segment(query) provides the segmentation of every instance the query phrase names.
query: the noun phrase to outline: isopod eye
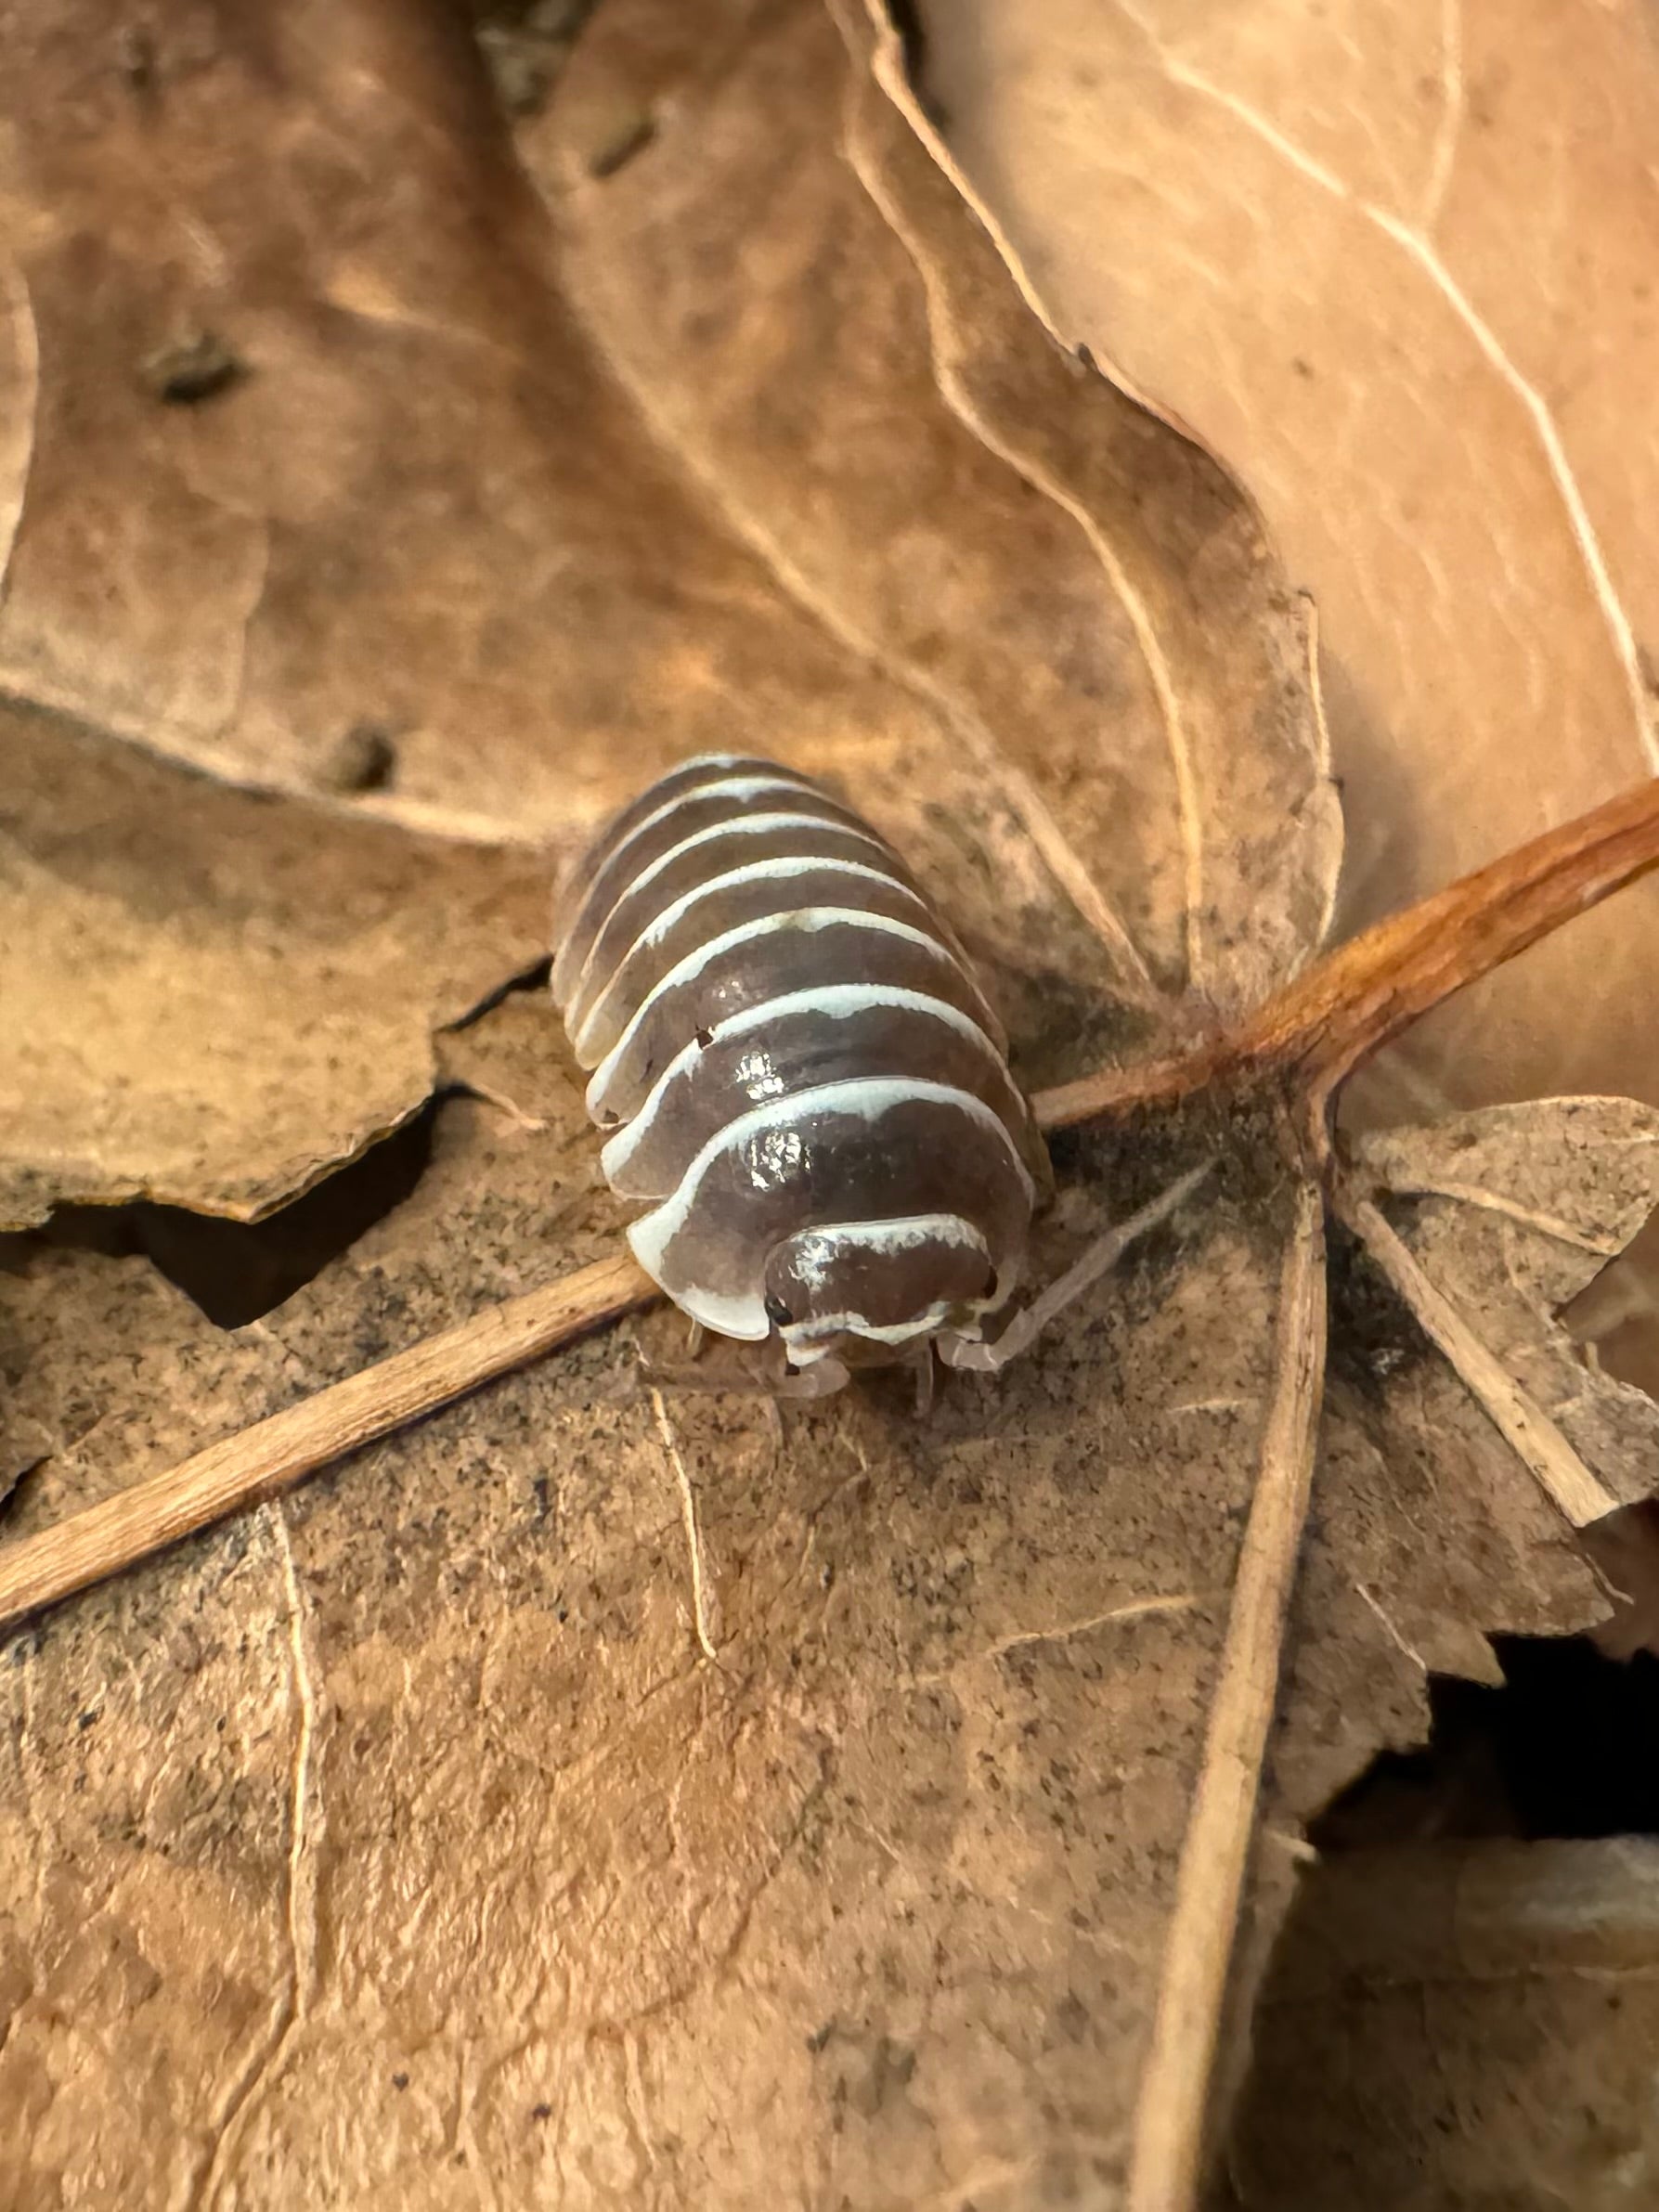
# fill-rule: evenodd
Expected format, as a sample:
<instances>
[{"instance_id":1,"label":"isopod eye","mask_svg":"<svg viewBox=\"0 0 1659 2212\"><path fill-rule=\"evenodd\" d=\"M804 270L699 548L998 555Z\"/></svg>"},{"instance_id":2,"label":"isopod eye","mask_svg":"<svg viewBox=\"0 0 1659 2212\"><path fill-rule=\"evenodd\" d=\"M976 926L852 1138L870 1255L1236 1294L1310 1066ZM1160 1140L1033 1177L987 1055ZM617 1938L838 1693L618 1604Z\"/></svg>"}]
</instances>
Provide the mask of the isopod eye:
<instances>
[{"instance_id":1,"label":"isopod eye","mask_svg":"<svg viewBox=\"0 0 1659 2212\"><path fill-rule=\"evenodd\" d=\"M789 1325L794 1317L790 1310L779 1297L770 1293L764 1299L764 1310L769 1319L775 1325L781 1326Z\"/></svg>"}]
</instances>

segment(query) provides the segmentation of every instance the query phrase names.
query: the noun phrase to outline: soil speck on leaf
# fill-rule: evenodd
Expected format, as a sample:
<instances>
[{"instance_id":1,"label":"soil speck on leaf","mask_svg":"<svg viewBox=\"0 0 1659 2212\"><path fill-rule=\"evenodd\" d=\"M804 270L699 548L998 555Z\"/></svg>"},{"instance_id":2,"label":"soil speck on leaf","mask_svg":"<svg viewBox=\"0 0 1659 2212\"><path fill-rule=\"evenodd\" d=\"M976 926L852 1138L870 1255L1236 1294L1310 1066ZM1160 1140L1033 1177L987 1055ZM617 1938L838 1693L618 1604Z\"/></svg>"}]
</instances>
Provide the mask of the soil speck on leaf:
<instances>
[{"instance_id":1,"label":"soil speck on leaf","mask_svg":"<svg viewBox=\"0 0 1659 2212\"><path fill-rule=\"evenodd\" d=\"M599 135L588 158L589 175L601 182L616 175L652 142L656 131L655 119L646 110L618 112Z\"/></svg>"},{"instance_id":2,"label":"soil speck on leaf","mask_svg":"<svg viewBox=\"0 0 1659 2212\"><path fill-rule=\"evenodd\" d=\"M397 748L392 733L382 725L371 720L354 723L344 733L324 767L323 781L328 787L344 794L361 794L384 790L394 783L397 763Z\"/></svg>"},{"instance_id":3,"label":"soil speck on leaf","mask_svg":"<svg viewBox=\"0 0 1659 2212\"><path fill-rule=\"evenodd\" d=\"M248 373L246 365L218 335L204 330L167 342L144 357L139 366L140 378L156 397L168 405L193 405L222 393Z\"/></svg>"}]
</instances>

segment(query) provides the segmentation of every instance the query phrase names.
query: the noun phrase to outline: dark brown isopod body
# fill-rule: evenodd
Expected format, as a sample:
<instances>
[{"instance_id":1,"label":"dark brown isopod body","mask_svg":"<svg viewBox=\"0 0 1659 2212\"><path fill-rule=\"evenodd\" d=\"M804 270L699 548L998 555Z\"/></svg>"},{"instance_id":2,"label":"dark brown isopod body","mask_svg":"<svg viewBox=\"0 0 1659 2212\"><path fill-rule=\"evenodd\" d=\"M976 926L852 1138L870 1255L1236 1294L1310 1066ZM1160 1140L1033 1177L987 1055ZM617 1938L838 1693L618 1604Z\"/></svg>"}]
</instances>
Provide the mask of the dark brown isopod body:
<instances>
[{"instance_id":1,"label":"dark brown isopod body","mask_svg":"<svg viewBox=\"0 0 1659 2212\"><path fill-rule=\"evenodd\" d=\"M713 755L677 767L603 831L570 881L552 986L581 1066L592 1070L587 1103L609 1135L602 1163L619 1194L656 1202L629 1231L639 1262L688 1315L728 1337L757 1342L777 1334L792 1365L898 1355L934 1338L971 1339L1015 1286L1048 1162L1027 1105L1007 1069L1003 1034L953 935L899 856L854 812L807 778L761 759Z\"/></svg>"}]
</instances>

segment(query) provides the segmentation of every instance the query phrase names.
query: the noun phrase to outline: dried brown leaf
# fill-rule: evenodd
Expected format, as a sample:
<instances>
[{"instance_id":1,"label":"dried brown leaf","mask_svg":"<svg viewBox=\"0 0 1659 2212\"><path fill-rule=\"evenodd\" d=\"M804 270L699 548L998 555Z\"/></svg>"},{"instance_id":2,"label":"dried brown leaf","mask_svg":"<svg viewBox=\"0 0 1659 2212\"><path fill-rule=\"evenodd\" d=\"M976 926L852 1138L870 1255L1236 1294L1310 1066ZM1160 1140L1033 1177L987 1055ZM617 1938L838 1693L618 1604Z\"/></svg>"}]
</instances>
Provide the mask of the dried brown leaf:
<instances>
[{"instance_id":1,"label":"dried brown leaf","mask_svg":"<svg viewBox=\"0 0 1659 2212\"><path fill-rule=\"evenodd\" d=\"M1559 1468L1601 1497L1601 1512L1650 1492L1659 1416L1650 1399L1580 1362L1554 1317L1555 1307L1653 1210L1654 1113L1629 1101L1561 1100L1473 1113L1430 1131L1409 1130L1367 1139L1354 1163L1388 1197L1396 1241L1506 1381L1512 1395L1491 1402L1438 1350L1371 1247L1347 1246L1337 1278L1333 1362L1314 1534L1299 1603L1302 1618L1290 1701L1323 1708L1325 1722L1275 1765L1296 1815L1309 1817L1355 1769L1354 1720L1367 1741L1381 1715L1396 1746L1421 1737L1427 1673L1497 1680L1485 1633L1561 1633L1596 1609L1587 1567L1569 1544L1572 1517L1548 1480ZM1535 1412L1538 1429L1516 1441L1501 1428L1519 1394ZM1557 1438L1559 1455L1529 1453L1539 1429Z\"/></svg>"},{"instance_id":2,"label":"dried brown leaf","mask_svg":"<svg viewBox=\"0 0 1659 2212\"><path fill-rule=\"evenodd\" d=\"M612 0L524 149L535 175L567 174L593 108L671 100L675 125L617 177L572 185L559 210L572 296L662 440L680 455L792 593L832 630L938 707L963 744L1011 785L1030 831L1082 909L1131 963L1225 1011L1259 997L1317 942L1327 919L1341 834L1308 670L1305 622L1268 559L1254 515L1219 470L1105 382L1056 355L905 120L868 78L853 77L843 101L825 95L845 74L834 29L818 6L722 6L680 83L661 83L684 11L667 0ZM842 26L860 52L869 45L859 10L843 7Z\"/></svg>"},{"instance_id":3,"label":"dried brown leaf","mask_svg":"<svg viewBox=\"0 0 1659 2212\"><path fill-rule=\"evenodd\" d=\"M1271 1384L1273 1213L1256 1191L1206 1209L1001 1384L962 1389L924 1430L875 1390L790 1424L783 1454L753 1404L675 1402L670 1453L614 1340L512 1378L262 1516L91 1595L14 1648L18 1830L10 1862L76 1869L66 1890L16 1923L30 1978L0 2081L27 2108L52 2075L52 2020L114 2036L131 1991L73 1979L82 1934L142 1954L157 1980L141 2061L164 2113L127 2169L158 2202L178 2173L245 2205L370 2186L413 2202L460 2147L512 2203L603 2157L616 2187L682 2203L717 2185L728 2201L910 2202L946 2186L1040 2203L1128 2159L1122 2055L1147 2034L1173 1874L1255 1463L1252 1412ZM572 1258L604 1249L615 1220L593 1188L575 1084L550 1071L542 1009L519 998L465 1033L470 1098L445 1106L435 1163L416 1195L316 1286L237 1338L234 1366L157 1286L124 1316L136 1264L47 1253L34 1265L104 1302L105 1361L84 1378L89 1400L123 1408L43 1468L20 1509L35 1523L154 1463L217 1368L249 1411L285 1401L522 1284L551 1222ZM1274 1759L1294 1818L1364 1765L1382 1725L1413 1735L1425 1661L1445 1665L1468 1618L1559 1627L1594 1602L1543 1505L1443 1370L1398 1378L1385 1362L1366 1457L1328 1429L1293 1684ZM201 1998L182 1958L232 1901L251 1822L285 1870L229 1956L254 1960L213 2069L199 2065ZM232 1754L186 1716L152 1753L136 1722L180 1667L164 1619L205 1638L210 1694L234 1700ZM20 2186L58 2175L74 2201L100 2201L80 2152L103 2088L81 2076L31 2135ZM287 1678L217 1688L224 1649L267 1616L291 1640ZM147 1826L110 1828L157 1759L185 1778ZM289 1749L261 1769L242 1750L252 1708ZM343 2118L367 2104L389 2115L369 2165ZM700 1662L693 1622L694 1555L716 1665ZM382 1899L421 1900L412 1943ZM76 1346L101 1339L58 1312L51 1335ZM209 1816L227 1793L248 1810L221 1836ZM32 1268L19 1306L47 1323Z\"/></svg>"},{"instance_id":4,"label":"dried brown leaf","mask_svg":"<svg viewBox=\"0 0 1659 2212\"><path fill-rule=\"evenodd\" d=\"M264 2202L259 2179L324 2196L346 2180L410 2194L457 2126L512 2202L599 2158L618 2189L643 2185L647 2155L670 2203L714 2171L732 2202L806 2198L824 2160L864 2202L913 2198L980 2135L1021 2163L1043 2144L1043 1978L1086 1947L1079 1999L1102 2024L1066 2037L1079 2125L1111 2023L1123 1923L1086 1839L1189 1708L1231 1538L1203 1509L1160 1541L1150 1490L1118 1496L1076 1474L1076 1418L1097 1425L1094 1337L1080 1317L1056 1369L1028 1387L1017 1470L990 1389L900 1453L891 1405L866 1394L792 1434L782 1460L757 1407L693 1404L671 1415L696 1497L719 1667L698 1664L682 1514L671 1462L615 1343L536 1370L396 1441L287 1508L303 1631L291 1684L241 1691L299 1766L238 1774L293 1861L254 1916L273 1966L251 1973L242 2032L158 2134L149 2154L225 2177L233 2201ZM150 2024L176 2097L201 2034L195 2002L174 2002L173 1944L199 1945L213 1896L177 1895L192 1852L100 1843L110 1790L142 1792L149 1756L123 1710L151 1667L173 1669L162 1636L137 1640L137 1605L229 1635L201 1580L225 1576L227 1539L216 1536L64 1613L9 1671L23 1759L45 1832L19 1834L13 1864L81 1866L58 1919L19 1915L33 1989L1 2065L23 2099L60 2005L84 2033L124 1992L77 1992L61 1931L123 1927L162 1976ZM488 1102L446 1107L437 1163L417 1195L321 1283L241 1338L270 1394L356 1366L382 1345L389 1314L409 1334L512 1280L552 1202L573 1227L593 1212L575 1094L536 1129ZM271 1508L239 1570L241 1619L289 1618L287 1572ZM470 1033L480 1079L512 1098L538 1031L515 1006ZM50 1481L92 1489L145 1463L130 1425L101 1472L97 1434L53 1464ZM97 2186L71 2149L72 2103L30 2140L30 2180L56 2169L84 2201ZM371 2171L331 2147L339 2098L394 2110ZM117 1685L101 1715L115 1771L91 1771L71 1709L94 1679ZM1123 1355L1153 1383L1181 1313L1123 1335ZM1141 1883L1158 1886L1156 1835L1180 1814L1174 1774L1162 1817L1135 1791L1131 1830L1147 1832ZM1108 1759L1076 1750L1103 1697L1119 1714ZM395 1938L382 1898L421 1897L420 1940ZM1238 1230L1223 1233L1225 1279L1240 1290L1252 1270ZM165 1754L214 1796L185 1727ZM1104 1448L1133 1458L1133 1436L1108 1413ZM149 1894L121 1877L131 1858L150 1868ZM852 2115L837 2146L827 2115L845 2098Z\"/></svg>"},{"instance_id":5,"label":"dried brown leaf","mask_svg":"<svg viewBox=\"0 0 1659 2212\"><path fill-rule=\"evenodd\" d=\"M1381 1187L1412 1199L1404 1238L1432 1285L1478 1322L1486 1347L1588 1465L1605 1469L1614 1488L1601 1511L1648 1494L1659 1458L1659 1409L1648 1395L1588 1365L1555 1315L1627 1246L1653 1209L1653 1160L1659 1145L1659 1112L1627 1099L1545 1100L1453 1118L1430 1129L1372 1134L1355 1146L1356 1168Z\"/></svg>"},{"instance_id":6,"label":"dried brown leaf","mask_svg":"<svg viewBox=\"0 0 1659 2212\"><path fill-rule=\"evenodd\" d=\"M999 1383L960 1377L927 1427L881 1381L774 1426L750 1400L649 1395L626 1329L499 1380L246 1519L87 1592L12 1640L1 1823L4 2183L23 2201L192 2205L647 2203L1176 2206L1189 2199L1243 2050L1238 2027L1289 1890L1298 1824L1384 1744L1421 1733L1425 1667L1487 1667L1484 1630L1576 1625L1601 1601L1565 1521L1465 1383L1345 1246L1328 1313L1322 1193L1271 1084L1063 1140L1064 1192L1038 1265L1207 1159L1203 1190ZM175 761L141 770L219 807L255 806L176 767L315 793L349 728L395 730L393 784L342 811L265 805L275 850L299 820L429 869L433 823L554 842L664 760L718 737L840 771L918 858L986 959L1031 1083L1174 1052L1296 971L1325 926L1338 841L1301 620L1238 495L1189 446L1052 351L898 107L893 51L814 7L611 0L520 145L551 234L447 28L362 4L211 32L197 82L173 42L143 156L184 210L271 144L238 208L249 372L194 404L190 467L282 569L243 609L247 679L228 684L229 601L204 604L188 666L218 674L219 708L162 713L166 592L100 641L75 597L98 515L148 528L111 433L99 509L75 510L61 424L48 407L0 631L20 678ZM58 1441L6 1507L19 1536L615 1248L616 1221L544 1002L515 994L440 1046L449 1096L416 1193L265 1321L222 1336L138 1263L23 1245L1 1285L22 1416ZM1579 1223L1598 1254L1657 1194L1637 1119L1581 1104L1477 1134L1477 1184L1411 1199L1406 1248L1442 1265L1434 1210ZM1564 1269L1529 1232L1504 1264L1445 1276L1491 1360L1547 1396L1591 1479L1625 1494L1627 1437L1588 1382L1581 1427L1547 1308ZM38 209L96 210L141 149L98 89L100 132L20 174L34 312L76 327L68 239ZM99 244L111 303L154 297L155 249L135 220ZM177 445L151 420L128 441L156 500L182 496ZM1385 1193L1435 1166L1400 1145L1367 1169ZM41 49L42 84L80 66L71 41ZM659 1360L678 1334L664 1313L639 1326ZM421 967L406 940L379 1008Z\"/></svg>"},{"instance_id":7,"label":"dried brown leaf","mask_svg":"<svg viewBox=\"0 0 1659 2212\"><path fill-rule=\"evenodd\" d=\"M1083 343L1222 459L1256 499L1291 576L1316 598L1335 756L1353 838L1341 915L1349 927L1415 898L1653 770L1659 614L1648 542L1653 459L1652 147L1659 85L1653 43L1636 14L1337 6L1313 11L1256 0L1218 12L1138 0L1105 9L1082 0L924 6L926 84L954 157L1062 342ZM1373 1119L1551 1092L1659 1095L1649 1026L1630 1016L1646 996L1653 888L1576 925L1415 1030L1366 1086ZM1640 1286L1610 1293L1592 1321L1627 1373L1659 1378L1652 1299L1659 1245L1649 1235Z\"/></svg>"},{"instance_id":8,"label":"dried brown leaf","mask_svg":"<svg viewBox=\"0 0 1659 2212\"><path fill-rule=\"evenodd\" d=\"M396 831L307 804L266 801L181 774L92 731L16 705L0 706L6 813L0 824L0 998L7 1029L0 1073L0 1228L36 1222L58 1202L150 1198L247 1220L289 1197L402 1120L427 1098L436 1071L432 1034L537 959L545 938L546 871L528 858Z\"/></svg>"},{"instance_id":9,"label":"dried brown leaf","mask_svg":"<svg viewBox=\"0 0 1659 2212\"><path fill-rule=\"evenodd\" d=\"M1311 1878L1259 2016L1257 2065L1228 2151L1232 2212L1322 2212L1338 2201L1362 2212L1445 2212L1472 2205L1567 2206L1605 2212L1648 2201L1657 2161L1648 2065L1659 2001L1652 1898L1659 1868L1651 1841L1625 1838L1589 1843L1478 1843L1356 1853L1328 1861Z\"/></svg>"},{"instance_id":10,"label":"dried brown leaf","mask_svg":"<svg viewBox=\"0 0 1659 2212\"><path fill-rule=\"evenodd\" d=\"M958 910L982 916L981 951L1037 977L1029 995L1073 994L1075 1038L1053 1038L1033 1075L1083 1067L1107 955L1061 900L998 781L970 765L932 705L826 632L647 440L558 294L543 220L509 159L471 51L441 19L395 19L366 3L346 18L181 19L149 41L140 84L116 69L95 20L29 46L6 170L18 367L0 615L0 680L89 727L22 714L6 743L23 808L4 922L9 1064L1 1220L37 1220L54 1201L147 1195L245 1217L285 1197L413 1110L431 1087L430 1031L530 963L544 944L546 861L491 862L467 838L568 840L666 759L703 744L754 744L862 779ZM179 323L225 329L248 373L189 404L167 405L134 369ZM215 775L329 802L264 810L122 755L121 739ZM345 818L345 809L462 842L413 842ZM44 118L84 110L87 131L56 135Z\"/></svg>"}]
</instances>

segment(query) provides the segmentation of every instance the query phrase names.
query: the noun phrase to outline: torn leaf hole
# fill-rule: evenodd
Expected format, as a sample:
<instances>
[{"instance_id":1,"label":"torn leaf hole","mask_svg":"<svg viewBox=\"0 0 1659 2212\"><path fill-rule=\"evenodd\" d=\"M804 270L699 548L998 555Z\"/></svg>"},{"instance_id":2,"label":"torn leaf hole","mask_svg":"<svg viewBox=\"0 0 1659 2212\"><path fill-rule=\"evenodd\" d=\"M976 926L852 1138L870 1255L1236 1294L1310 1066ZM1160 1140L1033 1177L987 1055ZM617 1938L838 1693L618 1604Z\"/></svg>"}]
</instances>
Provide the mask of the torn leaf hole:
<instances>
[{"instance_id":1,"label":"torn leaf hole","mask_svg":"<svg viewBox=\"0 0 1659 2212\"><path fill-rule=\"evenodd\" d=\"M512 995L546 990L551 978L552 959L550 951L523 970L509 977L455 1020L447 1025L445 1033L453 1034L467 1030L493 1012Z\"/></svg>"},{"instance_id":2,"label":"torn leaf hole","mask_svg":"<svg viewBox=\"0 0 1659 2212\"><path fill-rule=\"evenodd\" d=\"M1496 1636L1492 1641L1505 1681L1497 1688L1447 1677L1430 1677L1431 1736L1418 1752L1383 1753L1310 1825L1309 1839L1322 1854L1453 1838L1584 1839L1629 1834L1659 1835L1659 1659L1644 1649L1626 1662L1605 1656L1589 1637Z\"/></svg>"},{"instance_id":3,"label":"torn leaf hole","mask_svg":"<svg viewBox=\"0 0 1659 2212\"><path fill-rule=\"evenodd\" d=\"M144 1256L218 1327L240 1327L281 1305L414 1192L430 1161L441 1093L395 1132L281 1208L254 1223L238 1222L147 1200L118 1207L71 1206L60 1208L46 1224L18 1241L102 1253L115 1257Z\"/></svg>"},{"instance_id":4,"label":"torn leaf hole","mask_svg":"<svg viewBox=\"0 0 1659 2212\"><path fill-rule=\"evenodd\" d=\"M1322 1857L1304 1870L1253 2008L1251 2066L1234 2110L1225 2158L1227 2206L1325 2212L1334 2163L1304 2189L1311 2146L1351 2146L1389 2096L1365 2063L1385 2032L1400 2080L1441 2101L1450 2139L1514 2126L1500 2114L1467 2121L1458 2099L1458 2074L1438 2054L1458 2050L1457 2021L1468 1986L1495 1978L1509 1987L1509 2029L1529 2051L1537 2033L1533 1990L1548 1983L1551 1953L1535 1922L1525 1947L1506 1949L1495 1969L1489 1931L1505 1928L1501 1894L1496 1921L1484 1920L1481 1869L1506 1869L1510 1882L1527 1882L1515 1851L1540 1844L1538 1898L1550 1900L1553 1934L1582 1939L1593 1930L1593 1882L1562 1918L1560 1842L1659 1834L1659 1661L1645 1650L1627 1665L1603 1656L1588 1638L1495 1637L1502 1687L1431 1677L1431 1741L1419 1753L1383 1754L1309 1830ZM1577 2115L1570 2097L1546 2123L1574 2128ZM1376 2207L1406 2199L1369 2188L1354 2200ZM1602 1985L1614 2012L1621 2003L1616 1969ZM1455 2192L1432 2196L1434 2204L1473 2204ZM1593 2202L1590 2193L1550 2198L1563 2205ZM1527 2190L1502 2202L1543 2203ZM1414 2052L1436 2053L1432 2072Z\"/></svg>"}]
</instances>

